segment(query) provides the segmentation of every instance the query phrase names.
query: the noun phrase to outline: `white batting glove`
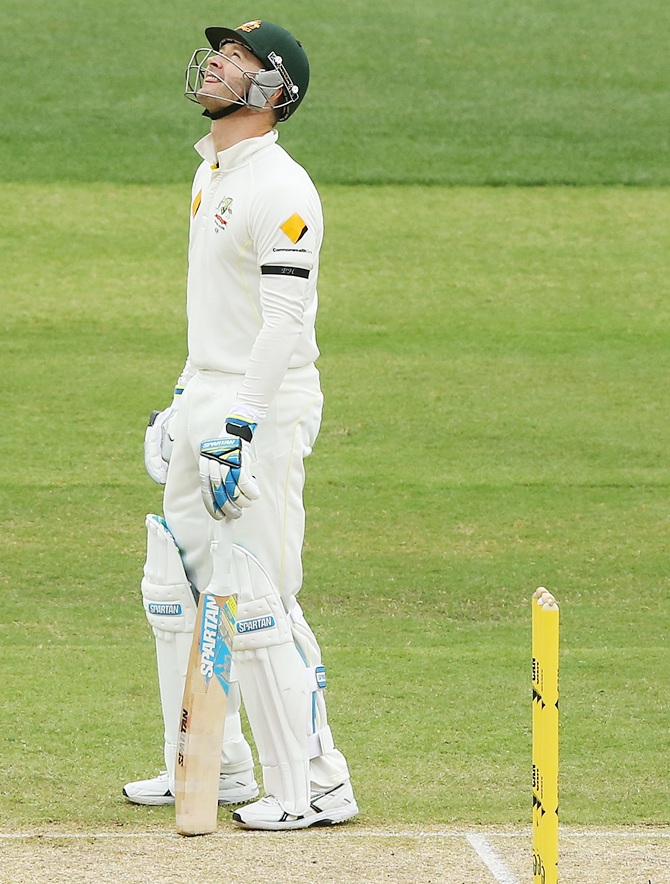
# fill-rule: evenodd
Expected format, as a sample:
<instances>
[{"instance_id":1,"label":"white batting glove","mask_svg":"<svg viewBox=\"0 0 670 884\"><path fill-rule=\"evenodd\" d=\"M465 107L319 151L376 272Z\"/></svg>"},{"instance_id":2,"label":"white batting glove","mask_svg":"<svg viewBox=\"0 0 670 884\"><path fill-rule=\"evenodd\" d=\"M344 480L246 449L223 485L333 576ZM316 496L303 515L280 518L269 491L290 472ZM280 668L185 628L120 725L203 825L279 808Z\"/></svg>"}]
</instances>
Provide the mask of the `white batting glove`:
<instances>
[{"instance_id":1,"label":"white batting glove","mask_svg":"<svg viewBox=\"0 0 670 884\"><path fill-rule=\"evenodd\" d=\"M235 435L226 435L213 439L206 440L201 443L199 463L201 487L204 503L209 513L217 520L226 517L237 519L241 517L244 509L250 506L252 502L260 497L258 485L249 470L250 460L250 447L248 442Z\"/></svg>"},{"instance_id":2,"label":"white batting glove","mask_svg":"<svg viewBox=\"0 0 670 884\"><path fill-rule=\"evenodd\" d=\"M170 426L177 412L176 402L174 400L172 405L162 411L152 411L144 439L144 456L146 469L150 477L159 484L164 485L165 483L174 440L170 432Z\"/></svg>"}]
</instances>

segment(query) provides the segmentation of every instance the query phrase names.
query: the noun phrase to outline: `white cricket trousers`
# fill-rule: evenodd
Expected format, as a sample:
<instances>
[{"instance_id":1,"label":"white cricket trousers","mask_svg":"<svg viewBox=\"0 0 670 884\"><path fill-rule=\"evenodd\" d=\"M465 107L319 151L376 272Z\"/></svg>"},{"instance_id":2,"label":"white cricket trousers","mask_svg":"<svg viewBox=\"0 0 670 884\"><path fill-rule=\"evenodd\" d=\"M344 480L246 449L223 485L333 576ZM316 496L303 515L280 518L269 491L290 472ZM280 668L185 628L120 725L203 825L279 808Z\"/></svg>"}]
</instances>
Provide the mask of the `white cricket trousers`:
<instances>
[{"instance_id":1,"label":"white cricket trousers","mask_svg":"<svg viewBox=\"0 0 670 884\"><path fill-rule=\"evenodd\" d=\"M259 424L251 444L252 472L256 478L261 494L234 524L234 542L245 548L257 558L273 581L288 613L301 610L294 602L303 579L302 554L305 525L303 494L305 479L304 458L310 454L320 427L323 402L318 371L314 365L288 370L265 420ZM205 508L200 487L199 452L202 440L220 436L242 380L240 375L201 369L188 383L182 395L174 425L174 446L170 461L164 495L164 515L181 553L187 577L200 592L208 586L212 572L210 545L217 525ZM332 749L310 761L311 789L318 790L334 787L349 777L345 759L337 749ZM307 666L321 665L319 643L301 614L294 637ZM319 690L313 726L317 730L328 726L323 692Z\"/></svg>"}]
</instances>

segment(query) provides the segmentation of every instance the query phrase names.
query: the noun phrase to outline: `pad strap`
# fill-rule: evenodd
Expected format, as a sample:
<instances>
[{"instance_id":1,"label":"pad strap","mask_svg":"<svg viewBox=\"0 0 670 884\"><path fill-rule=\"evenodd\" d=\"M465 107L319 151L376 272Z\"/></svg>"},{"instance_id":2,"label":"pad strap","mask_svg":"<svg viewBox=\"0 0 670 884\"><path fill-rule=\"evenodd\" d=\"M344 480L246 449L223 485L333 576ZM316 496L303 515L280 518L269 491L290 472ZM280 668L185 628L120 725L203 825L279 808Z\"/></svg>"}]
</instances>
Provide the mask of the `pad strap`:
<instances>
[{"instance_id":1,"label":"pad strap","mask_svg":"<svg viewBox=\"0 0 670 884\"><path fill-rule=\"evenodd\" d=\"M326 754L335 748L331 728L327 725L319 731L315 733L310 734L308 738L308 744L309 758L312 759Z\"/></svg>"},{"instance_id":2,"label":"pad strap","mask_svg":"<svg viewBox=\"0 0 670 884\"><path fill-rule=\"evenodd\" d=\"M314 692L318 690L325 690L327 685L326 676L326 671L325 666L319 664L319 666L307 668L305 671L310 692Z\"/></svg>"}]
</instances>

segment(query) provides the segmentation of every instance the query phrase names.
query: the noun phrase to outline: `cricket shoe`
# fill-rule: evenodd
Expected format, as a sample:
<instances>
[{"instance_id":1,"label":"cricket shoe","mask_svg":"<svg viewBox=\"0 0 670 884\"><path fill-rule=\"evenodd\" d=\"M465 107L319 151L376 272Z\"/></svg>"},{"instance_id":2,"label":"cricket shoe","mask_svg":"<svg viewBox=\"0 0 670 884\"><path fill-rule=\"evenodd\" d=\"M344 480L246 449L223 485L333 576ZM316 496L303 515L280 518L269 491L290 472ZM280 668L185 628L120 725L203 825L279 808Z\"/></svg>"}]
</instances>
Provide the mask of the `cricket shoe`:
<instances>
[{"instance_id":1,"label":"cricket shoe","mask_svg":"<svg viewBox=\"0 0 670 884\"><path fill-rule=\"evenodd\" d=\"M162 805L175 805L175 797L169 787L169 777L167 771L161 771L159 775L151 779L132 782L127 784L123 789L123 795L129 801L136 804L157 806ZM233 805L242 804L253 800L260 793L252 769L233 774L220 774L218 801L219 805Z\"/></svg>"},{"instance_id":2,"label":"cricket shoe","mask_svg":"<svg viewBox=\"0 0 670 884\"><path fill-rule=\"evenodd\" d=\"M309 808L305 814L298 816L289 814L284 811L276 798L268 796L233 812L232 817L233 821L248 829L270 830L274 831L300 829L315 826L326 826L344 822L359 813L350 782L346 782L326 791L312 794Z\"/></svg>"}]
</instances>

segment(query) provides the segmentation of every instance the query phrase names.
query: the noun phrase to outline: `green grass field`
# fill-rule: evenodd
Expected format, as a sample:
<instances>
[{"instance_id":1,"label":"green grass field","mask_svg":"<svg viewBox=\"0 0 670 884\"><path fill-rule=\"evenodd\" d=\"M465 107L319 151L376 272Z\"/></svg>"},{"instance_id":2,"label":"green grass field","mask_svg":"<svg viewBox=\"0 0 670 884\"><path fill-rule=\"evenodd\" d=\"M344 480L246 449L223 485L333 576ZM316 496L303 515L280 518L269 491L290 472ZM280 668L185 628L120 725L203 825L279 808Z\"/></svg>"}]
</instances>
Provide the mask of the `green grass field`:
<instances>
[{"instance_id":1,"label":"green grass field","mask_svg":"<svg viewBox=\"0 0 670 884\"><path fill-rule=\"evenodd\" d=\"M160 768L162 737L152 638L140 601L145 512L161 510L161 491L143 472L142 442L148 413L167 404L185 354L185 261L189 179L197 157L190 147L206 127L181 94L184 65L208 24L237 24L255 15L279 20L303 37L314 68L309 97L281 141L310 170L322 193L327 229L320 282L319 342L327 412L309 470L304 607L321 641L329 671L329 709L336 738L349 760L365 823L530 825L530 595L540 583L549 587L562 604L562 708L561 815L567 825L667 824L670 474L670 303L667 296L670 231L668 6L659 0L555 0L467 0L383 3L241 3L192 5L123 0L113 5L5 1L0 12L0 88L4 111L0 150L3 394L0 398L0 674L6 689L0 751L2 829L173 828L173 809L132 807L121 799L121 785Z\"/></svg>"},{"instance_id":2,"label":"green grass field","mask_svg":"<svg viewBox=\"0 0 670 884\"><path fill-rule=\"evenodd\" d=\"M562 819L569 824L665 823L667 784L668 581L667 560L670 409L663 379L670 367L666 286L670 197L666 189L323 187L328 233L322 272L321 367L328 402L323 432L309 467L306 585L301 600L322 640L329 671L330 710L338 739L349 758L366 822L519 823L529 820L529 596L539 583L551 587L563 605ZM5 258L4 350L10 367L2 400L2 593L0 670L6 687L6 726L0 736L3 825L171 825L171 810L128 807L119 796L122 783L159 767L161 731L151 636L139 599L145 512L160 509L160 490L144 475L141 444L147 411L165 402L183 354L183 187L99 185L3 185L2 239L10 244L11 260Z\"/></svg>"},{"instance_id":3,"label":"green grass field","mask_svg":"<svg viewBox=\"0 0 670 884\"><path fill-rule=\"evenodd\" d=\"M285 142L319 183L522 184L670 184L668 158L670 123L670 56L667 50L670 7L664 0L482 0L424 0L420 7L408 0L351 0L347 3L259 0L255 2L204 0L197 8L182 0L165 5L157 0L119 0L115 3L3 0L0 16L0 79L4 111L0 147L0 180L177 183L189 180L195 160L191 145L206 127L182 95L184 71L193 49L204 44L203 27L225 19L234 26L254 17L280 20L303 39L313 65L310 97L285 131Z\"/></svg>"}]
</instances>

